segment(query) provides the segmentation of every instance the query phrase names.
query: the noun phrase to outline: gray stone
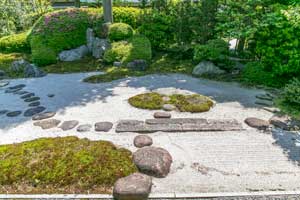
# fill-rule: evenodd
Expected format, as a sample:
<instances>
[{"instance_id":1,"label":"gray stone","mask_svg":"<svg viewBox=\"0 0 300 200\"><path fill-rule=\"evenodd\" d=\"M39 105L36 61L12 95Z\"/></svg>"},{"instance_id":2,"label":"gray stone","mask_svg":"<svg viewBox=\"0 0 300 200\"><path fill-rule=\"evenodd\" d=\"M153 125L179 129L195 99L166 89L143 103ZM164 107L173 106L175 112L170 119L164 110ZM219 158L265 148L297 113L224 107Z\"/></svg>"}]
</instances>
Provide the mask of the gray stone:
<instances>
[{"instance_id":1,"label":"gray stone","mask_svg":"<svg viewBox=\"0 0 300 200\"><path fill-rule=\"evenodd\" d=\"M35 107L40 105L40 102L38 101L34 102L33 102L28 105L30 107Z\"/></svg>"},{"instance_id":2,"label":"gray stone","mask_svg":"<svg viewBox=\"0 0 300 200\"><path fill-rule=\"evenodd\" d=\"M291 118L290 117L286 115L282 116L278 116L276 115L272 117L269 121L270 124L274 125L274 126L283 130L290 130L290 126L289 125L291 121Z\"/></svg>"},{"instance_id":3,"label":"gray stone","mask_svg":"<svg viewBox=\"0 0 300 200\"><path fill-rule=\"evenodd\" d=\"M226 71L222 70L213 63L209 61L203 61L199 63L193 70L192 74L195 75L212 74L221 74L226 73L224 72Z\"/></svg>"},{"instance_id":4,"label":"gray stone","mask_svg":"<svg viewBox=\"0 0 300 200\"><path fill-rule=\"evenodd\" d=\"M56 95L52 94L49 94L47 96L50 98L52 98Z\"/></svg>"},{"instance_id":5,"label":"gray stone","mask_svg":"<svg viewBox=\"0 0 300 200\"><path fill-rule=\"evenodd\" d=\"M27 65L24 69L24 77L27 78L31 78L29 77L35 78L42 77L46 76L46 73L42 70L33 64L29 64L31 65Z\"/></svg>"},{"instance_id":6,"label":"gray stone","mask_svg":"<svg viewBox=\"0 0 300 200\"><path fill-rule=\"evenodd\" d=\"M166 112L155 112L154 114L154 118L171 118L171 114Z\"/></svg>"},{"instance_id":7,"label":"gray stone","mask_svg":"<svg viewBox=\"0 0 300 200\"><path fill-rule=\"evenodd\" d=\"M171 104L164 104L162 108L163 110L168 111L172 111L177 109L176 106L175 106Z\"/></svg>"},{"instance_id":8,"label":"gray stone","mask_svg":"<svg viewBox=\"0 0 300 200\"><path fill-rule=\"evenodd\" d=\"M31 117L46 110L46 108L42 106L38 106L38 107L31 108L25 111L24 114L25 117Z\"/></svg>"},{"instance_id":9,"label":"gray stone","mask_svg":"<svg viewBox=\"0 0 300 200\"><path fill-rule=\"evenodd\" d=\"M23 59L21 59L13 62L12 63L10 67L10 71L15 72L23 72L25 67L31 64Z\"/></svg>"},{"instance_id":10,"label":"gray stone","mask_svg":"<svg viewBox=\"0 0 300 200\"><path fill-rule=\"evenodd\" d=\"M76 127L79 123L77 120L71 120L69 121L65 121L58 127L60 128L64 131L70 130Z\"/></svg>"},{"instance_id":11,"label":"gray stone","mask_svg":"<svg viewBox=\"0 0 300 200\"><path fill-rule=\"evenodd\" d=\"M0 110L0 115L3 115L7 113L8 112L10 111L8 110Z\"/></svg>"},{"instance_id":12,"label":"gray stone","mask_svg":"<svg viewBox=\"0 0 300 200\"><path fill-rule=\"evenodd\" d=\"M56 112L43 112L45 113L40 113L33 116L32 119L32 120L36 121L34 120L42 120L50 118L54 116L55 116Z\"/></svg>"},{"instance_id":13,"label":"gray stone","mask_svg":"<svg viewBox=\"0 0 300 200\"><path fill-rule=\"evenodd\" d=\"M6 76L6 72L4 70L0 70L0 79L4 79Z\"/></svg>"},{"instance_id":14,"label":"gray stone","mask_svg":"<svg viewBox=\"0 0 300 200\"><path fill-rule=\"evenodd\" d=\"M245 119L245 122L248 126L259 129L260 130L266 130L269 126L270 125L268 121L252 117L253 118L249 118Z\"/></svg>"},{"instance_id":15,"label":"gray stone","mask_svg":"<svg viewBox=\"0 0 300 200\"><path fill-rule=\"evenodd\" d=\"M88 54L89 50L87 46L85 45L83 45L75 49L67 50L61 52L58 56L60 61L64 61L67 62L79 60L81 59Z\"/></svg>"},{"instance_id":16,"label":"gray stone","mask_svg":"<svg viewBox=\"0 0 300 200\"><path fill-rule=\"evenodd\" d=\"M138 148L141 148L146 146L150 146L154 143L153 142L152 138L146 135L139 135L135 137L134 140L134 146Z\"/></svg>"},{"instance_id":17,"label":"gray stone","mask_svg":"<svg viewBox=\"0 0 300 200\"><path fill-rule=\"evenodd\" d=\"M9 85L9 81L7 81L1 80L0 83L0 87L4 87L8 85Z\"/></svg>"},{"instance_id":18,"label":"gray stone","mask_svg":"<svg viewBox=\"0 0 300 200\"><path fill-rule=\"evenodd\" d=\"M27 94L26 94L22 96L21 95L21 99L25 99L30 98L36 95L33 93L29 93Z\"/></svg>"},{"instance_id":19,"label":"gray stone","mask_svg":"<svg viewBox=\"0 0 300 200\"><path fill-rule=\"evenodd\" d=\"M89 28L88 28L86 32L87 47L90 53L91 51L92 53L93 46L93 42L95 38L94 36L94 32L93 29Z\"/></svg>"},{"instance_id":20,"label":"gray stone","mask_svg":"<svg viewBox=\"0 0 300 200\"><path fill-rule=\"evenodd\" d=\"M27 86L24 84L17 84L19 85L12 86L7 89L9 89L13 90L14 89L22 89Z\"/></svg>"},{"instance_id":21,"label":"gray stone","mask_svg":"<svg viewBox=\"0 0 300 200\"><path fill-rule=\"evenodd\" d=\"M117 67L121 67L122 66L122 62L115 61L114 63L113 61L113 66Z\"/></svg>"},{"instance_id":22,"label":"gray stone","mask_svg":"<svg viewBox=\"0 0 300 200\"><path fill-rule=\"evenodd\" d=\"M259 100L255 101L255 104L269 107L271 107L275 104L271 101L265 100Z\"/></svg>"},{"instance_id":23,"label":"gray stone","mask_svg":"<svg viewBox=\"0 0 300 200\"><path fill-rule=\"evenodd\" d=\"M9 112L5 115L8 117L14 117L18 116L23 112L21 111L12 111L14 112Z\"/></svg>"},{"instance_id":24,"label":"gray stone","mask_svg":"<svg viewBox=\"0 0 300 200\"><path fill-rule=\"evenodd\" d=\"M87 132L91 130L92 129L92 125L88 124L84 124L77 127L77 129L78 132Z\"/></svg>"},{"instance_id":25,"label":"gray stone","mask_svg":"<svg viewBox=\"0 0 300 200\"><path fill-rule=\"evenodd\" d=\"M114 199L119 200L147 200L151 191L152 183L152 178L144 174L139 173L135 173L126 177L118 179L114 185L113 191L113 195Z\"/></svg>"},{"instance_id":26,"label":"gray stone","mask_svg":"<svg viewBox=\"0 0 300 200\"><path fill-rule=\"evenodd\" d=\"M258 94L260 95L256 95L256 98L263 100L272 101L273 99L274 98L266 94Z\"/></svg>"},{"instance_id":27,"label":"gray stone","mask_svg":"<svg viewBox=\"0 0 300 200\"><path fill-rule=\"evenodd\" d=\"M163 178L167 176L170 171L171 163L172 165L172 157L167 150L163 149L164 148L150 147L143 147L135 152L133 155L133 161L139 170L139 171L148 175L153 176L159 178Z\"/></svg>"},{"instance_id":28,"label":"gray stone","mask_svg":"<svg viewBox=\"0 0 300 200\"><path fill-rule=\"evenodd\" d=\"M113 127L113 123L109 122L99 122L95 124L95 131L102 132L107 132Z\"/></svg>"},{"instance_id":29,"label":"gray stone","mask_svg":"<svg viewBox=\"0 0 300 200\"><path fill-rule=\"evenodd\" d=\"M43 129L50 129L56 127L60 124L61 121L56 119L51 119L47 120L40 121L33 123L34 126L38 126L42 128Z\"/></svg>"},{"instance_id":30,"label":"gray stone","mask_svg":"<svg viewBox=\"0 0 300 200\"><path fill-rule=\"evenodd\" d=\"M131 62L130 61L127 65L127 68L134 70L141 71L145 71L147 69L148 65L147 61L145 60L135 60Z\"/></svg>"},{"instance_id":31,"label":"gray stone","mask_svg":"<svg viewBox=\"0 0 300 200\"><path fill-rule=\"evenodd\" d=\"M269 112L274 113L278 113L282 111L278 108L272 107L264 107L261 109L263 109Z\"/></svg>"},{"instance_id":32,"label":"gray stone","mask_svg":"<svg viewBox=\"0 0 300 200\"><path fill-rule=\"evenodd\" d=\"M104 54L106 50L110 48L110 44L108 40L106 39L95 38L93 42L92 49L92 53L93 57L98 58L98 59L103 57Z\"/></svg>"},{"instance_id":33,"label":"gray stone","mask_svg":"<svg viewBox=\"0 0 300 200\"><path fill-rule=\"evenodd\" d=\"M26 91L16 91L18 92L14 92L14 94L20 95L24 95L30 93Z\"/></svg>"},{"instance_id":34,"label":"gray stone","mask_svg":"<svg viewBox=\"0 0 300 200\"><path fill-rule=\"evenodd\" d=\"M23 101L26 102L31 102L40 100L40 97L29 97L31 98L27 98Z\"/></svg>"},{"instance_id":35,"label":"gray stone","mask_svg":"<svg viewBox=\"0 0 300 200\"><path fill-rule=\"evenodd\" d=\"M18 88L12 89L9 88L5 90L5 93L14 93L19 91L23 89L22 88Z\"/></svg>"}]
</instances>

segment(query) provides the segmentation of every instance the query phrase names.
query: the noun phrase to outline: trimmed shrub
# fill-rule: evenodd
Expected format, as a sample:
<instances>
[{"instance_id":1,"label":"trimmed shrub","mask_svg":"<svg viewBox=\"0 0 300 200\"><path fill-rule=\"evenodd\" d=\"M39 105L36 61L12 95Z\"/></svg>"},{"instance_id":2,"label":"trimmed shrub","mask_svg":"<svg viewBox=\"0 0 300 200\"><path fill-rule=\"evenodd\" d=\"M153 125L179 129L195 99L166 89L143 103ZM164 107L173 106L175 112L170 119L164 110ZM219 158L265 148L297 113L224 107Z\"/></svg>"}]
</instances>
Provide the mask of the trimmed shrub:
<instances>
[{"instance_id":1,"label":"trimmed shrub","mask_svg":"<svg viewBox=\"0 0 300 200\"><path fill-rule=\"evenodd\" d=\"M108 36L111 42L112 41L118 41L127 39L131 37L132 37L134 32L132 27L130 25L123 23L114 23L109 27L109 31Z\"/></svg>"},{"instance_id":2,"label":"trimmed shrub","mask_svg":"<svg viewBox=\"0 0 300 200\"><path fill-rule=\"evenodd\" d=\"M24 33L9 35L11 36L7 36L0 38L0 51L7 53L16 53L14 52L26 53L30 52L30 45L28 41L27 40L27 32L24 32Z\"/></svg>"},{"instance_id":3,"label":"trimmed shrub","mask_svg":"<svg viewBox=\"0 0 300 200\"><path fill-rule=\"evenodd\" d=\"M101 12L97 9L68 9L64 10L61 10L49 13L40 18L33 28L29 36L29 39L32 51L32 58L33 62L39 65L45 65L55 63L57 55L60 51L75 48L82 45L86 43L86 31L88 27L93 28L97 30L102 26L103 21ZM48 57L45 55L50 54Z\"/></svg>"},{"instance_id":4,"label":"trimmed shrub","mask_svg":"<svg viewBox=\"0 0 300 200\"><path fill-rule=\"evenodd\" d=\"M286 102L292 105L299 106L300 106L300 80L295 78L294 79L290 81L290 83L285 86L284 90L282 95L283 97L284 102Z\"/></svg>"},{"instance_id":5,"label":"trimmed shrub","mask_svg":"<svg viewBox=\"0 0 300 200\"><path fill-rule=\"evenodd\" d=\"M113 14L114 22L118 23L124 23L128 24L134 28L137 28L141 23L140 24L140 20L142 13L142 9L138 8L128 7L114 7L113 10Z\"/></svg>"}]
</instances>

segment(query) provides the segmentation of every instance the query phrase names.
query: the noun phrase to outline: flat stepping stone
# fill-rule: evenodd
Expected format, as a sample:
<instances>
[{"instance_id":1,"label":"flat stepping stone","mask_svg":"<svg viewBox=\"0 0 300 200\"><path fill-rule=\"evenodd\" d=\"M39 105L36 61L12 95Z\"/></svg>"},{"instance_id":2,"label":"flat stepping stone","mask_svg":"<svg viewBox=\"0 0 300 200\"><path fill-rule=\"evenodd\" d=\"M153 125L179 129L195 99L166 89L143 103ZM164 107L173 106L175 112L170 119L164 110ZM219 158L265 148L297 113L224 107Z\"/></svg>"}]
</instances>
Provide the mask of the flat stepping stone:
<instances>
[{"instance_id":1,"label":"flat stepping stone","mask_svg":"<svg viewBox=\"0 0 300 200\"><path fill-rule=\"evenodd\" d=\"M0 87L4 87L8 85L9 85L9 81L0 81Z\"/></svg>"},{"instance_id":2,"label":"flat stepping stone","mask_svg":"<svg viewBox=\"0 0 300 200\"><path fill-rule=\"evenodd\" d=\"M9 112L5 115L8 117L14 117L18 116L22 114L22 111L12 111L14 112Z\"/></svg>"},{"instance_id":3,"label":"flat stepping stone","mask_svg":"<svg viewBox=\"0 0 300 200\"><path fill-rule=\"evenodd\" d=\"M139 173L135 173L126 177L118 179L114 185L113 191L113 195L114 199L119 200L147 200L151 191L152 185L152 178L144 174Z\"/></svg>"},{"instance_id":4,"label":"flat stepping stone","mask_svg":"<svg viewBox=\"0 0 300 200\"><path fill-rule=\"evenodd\" d=\"M263 109L269 112L274 113L278 113L282 111L278 108L272 107L264 107L261 109Z\"/></svg>"},{"instance_id":5,"label":"flat stepping stone","mask_svg":"<svg viewBox=\"0 0 300 200\"><path fill-rule=\"evenodd\" d=\"M191 132L196 131L194 132L209 131L234 131L243 130L242 126L243 125L236 120L218 120L195 118L174 118L172 119L147 119L144 123L143 121L131 120L120 121L116 128L116 132L129 132L146 133L159 132L157 131L168 132L185 132L189 131Z\"/></svg>"},{"instance_id":6,"label":"flat stepping stone","mask_svg":"<svg viewBox=\"0 0 300 200\"><path fill-rule=\"evenodd\" d=\"M164 104L162 107L163 110L168 111L172 111L177 109L176 106L175 106L171 104Z\"/></svg>"},{"instance_id":7,"label":"flat stepping stone","mask_svg":"<svg viewBox=\"0 0 300 200\"><path fill-rule=\"evenodd\" d=\"M10 111L8 110L0 110L0 115L3 115L7 113L8 112Z\"/></svg>"},{"instance_id":8,"label":"flat stepping stone","mask_svg":"<svg viewBox=\"0 0 300 200\"><path fill-rule=\"evenodd\" d=\"M272 101L273 99L274 98L266 94L258 94L260 95L256 95L256 98L263 100Z\"/></svg>"},{"instance_id":9,"label":"flat stepping stone","mask_svg":"<svg viewBox=\"0 0 300 200\"><path fill-rule=\"evenodd\" d=\"M154 114L154 118L171 118L171 114L166 112L155 112Z\"/></svg>"},{"instance_id":10,"label":"flat stepping stone","mask_svg":"<svg viewBox=\"0 0 300 200\"><path fill-rule=\"evenodd\" d=\"M134 140L134 146L138 148L141 148L146 146L150 146L154 143L153 142L152 138L146 135L139 135L135 137Z\"/></svg>"},{"instance_id":11,"label":"flat stepping stone","mask_svg":"<svg viewBox=\"0 0 300 200\"><path fill-rule=\"evenodd\" d=\"M49 94L47 96L50 98L52 98L56 95L52 94Z\"/></svg>"},{"instance_id":12,"label":"flat stepping stone","mask_svg":"<svg viewBox=\"0 0 300 200\"><path fill-rule=\"evenodd\" d=\"M273 116L269 121L269 123L276 127L281 129L284 130L288 130L286 131L290 130L290 124L292 120L291 119L291 118L286 115L282 116Z\"/></svg>"},{"instance_id":13,"label":"flat stepping stone","mask_svg":"<svg viewBox=\"0 0 300 200\"><path fill-rule=\"evenodd\" d=\"M16 91L18 92L14 92L14 94L21 95L28 94L30 92L24 91Z\"/></svg>"},{"instance_id":14,"label":"flat stepping stone","mask_svg":"<svg viewBox=\"0 0 300 200\"><path fill-rule=\"evenodd\" d=\"M87 132L91 130L92 129L92 125L88 124L84 124L77 127L77 129L78 132Z\"/></svg>"},{"instance_id":15,"label":"flat stepping stone","mask_svg":"<svg viewBox=\"0 0 300 200\"><path fill-rule=\"evenodd\" d=\"M76 127L79 123L77 120L71 120L69 121L65 121L58 127L60 128L64 131L70 130Z\"/></svg>"},{"instance_id":16,"label":"flat stepping stone","mask_svg":"<svg viewBox=\"0 0 300 200\"><path fill-rule=\"evenodd\" d=\"M270 125L270 123L268 121L252 117L253 118L249 118L245 119L245 123L249 126L253 128L255 128L259 130L266 130Z\"/></svg>"},{"instance_id":17,"label":"flat stepping stone","mask_svg":"<svg viewBox=\"0 0 300 200\"><path fill-rule=\"evenodd\" d=\"M22 89L27 86L24 84L19 84L14 86L9 87L9 89L13 90L14 89Z\"/></svg>"},{"instance_id":18,"label":"flat stepping stone","mask_svg":"<svg viewBox=\"0 0 300 200\"><path fill-rule=\"evenodd\" d=\"M25 117L31 117L46 110L46 108L42 106L38 106L38 107L31 108L25 111L24 114Z\"/></svg>"},{"instance_id":19,"label":"flat stepping stone","mask_svg":"<svg viewBox=\"0 0 300 200\"><path fill-rule=\"evenodd\" d=\"M256 103L254 104L265 106L270 107L274 106L274 103L272 101L264 100L258 100L254 102Z\"/></svg>"},{"instance_id":20,"label":"flat stepping stone","mask_svg":"<svg viewBox=\"0 0 300 200\"><path fill-rule=\"evenodd\" d=\"M133 161L139 170L141 172L145 174L159 178L163 178L167 176L170 171L170 168L173 161L171 156L168 151L162 148L152 147L143 147L135 152L133 155Z\"/></svg>"},{"instance_id":21,"label":"flat stepping stone","mask_svg":"<svg viewBox=\"0 0 300 200\"><path fill-rule=\"evenodd\" d=\"M42 120L50 118L54 116L55 116L56 112L43 112L45 113L40 113L33 116L32 119L32 120L36 121L34 120Z\"/></svg>"},{"instance_id":22,"label":"flat stepping stone","mask_svg":"<svg viewBox=\"0 0 300 200\"><path fill-rule=\"evenodd\" d=\"M113 123L109 122L99 122L95 124L95 131L100 132L107 132L113 127Z\"/></svg>"},{"instance_id":23,"label":"flat stepping stone","mask_svg":"<svg viewBox=\"0 0 300 200\"><path fill-rule=\"evenodd\" d=\"M25 99L30 98L36 95L33 93L29 93L27 94L26 94L22 96L21 95L21 99Z\"/></svg>"},{"instance_id":24,"label":"flat stepping stone","mask_svg":"<svg viewBox=\"0 0 300 200\"><path fill-rule=\"evenodd\" d=\"M28 105L30 107L35 107L40 105L40 102L38 101L34 102L33 102Z\"/></svg>"},{"instance_id":25,"label":"flat stepping stone","mask_svg":"<svg viewBox=\"0 0 300 200\"><path fill-rule=\"evenodd\" d=\"M32 98L27 98L23 101L26 102L31 102L40 100L40 97L30 97Z\"/></svg>"},{"instance_id":26,"label":"flat stepping stone","mask_svg":"<svg viewBox=\"0 0 300 200\"><path fill-rule=\"evenodd\" d=\"M14 93L19 91L23 89L21 88L18 88L14 89L7 89L6 88L5 93Z\"/></svg>"},{"instance_id":27,"label":"flat stepping stone","mask_svg":"<svg viewBox=\"0 0 300 200\"><path fill-rule=\"evenodd\" d=\"M54 128L58 126L59 125L61 121L56 119L47 119L49 120L45 120L36 122L33 123L34 126L38 126L45 130L48 129Z\"/></svg>"}]
</instances>

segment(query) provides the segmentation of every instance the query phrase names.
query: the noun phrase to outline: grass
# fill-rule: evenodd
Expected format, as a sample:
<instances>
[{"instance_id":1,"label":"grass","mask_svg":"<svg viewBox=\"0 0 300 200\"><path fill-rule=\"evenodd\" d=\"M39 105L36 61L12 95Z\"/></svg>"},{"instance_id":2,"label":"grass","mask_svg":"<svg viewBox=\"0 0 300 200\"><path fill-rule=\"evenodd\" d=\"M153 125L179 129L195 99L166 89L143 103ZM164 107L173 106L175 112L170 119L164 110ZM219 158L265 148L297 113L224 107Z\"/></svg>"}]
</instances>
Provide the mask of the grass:
<instances>
[{"instance_id":1,"label":"grass","mask_svg":"<svg viewBox=\"0 0 300 200\"><path fill-rule=\"evenodd\" d=\"M126 176L137 171L135 166L132 161L132 156L131 152L125 149L118 149L112 143L105 141L91 141L87 139L79 139L76 137L61 137L56 138L43 138L23 143L4 145L0 145L0 193L7 193L76 193L111 193L111 189L113 185L118 178Z\"/></svg>"}]
</instances>

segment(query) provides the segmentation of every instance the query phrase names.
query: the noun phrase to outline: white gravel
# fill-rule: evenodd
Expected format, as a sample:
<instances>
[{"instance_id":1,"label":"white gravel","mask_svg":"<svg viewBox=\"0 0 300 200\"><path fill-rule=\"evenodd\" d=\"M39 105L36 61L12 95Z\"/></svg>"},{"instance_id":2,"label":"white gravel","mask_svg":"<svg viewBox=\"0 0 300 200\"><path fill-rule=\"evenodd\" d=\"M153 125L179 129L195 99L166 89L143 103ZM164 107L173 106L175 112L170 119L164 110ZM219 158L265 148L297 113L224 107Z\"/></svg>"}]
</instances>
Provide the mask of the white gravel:
<instances>
[{"instance_id":1,"label":"white gravel","mask_svg":"<svg viewBox=\"0 0 300 200\"><path fill-rule=\"evenodd\" d=\"M245 131L235 132L173 133L157 133L149 135L154 139L154 146L159 146L167 149L173 157L174 161L170 175L164 179L154 179L153 193L178 193L187 194L202 192L234 192L282 190L300 190L300 173L299 162L300 147L294 144L300 139L298 134L276 132L272 134L266 134L250 128L243 124ZM181 89L210 96L218 103L210 112L196 114L171 112L173 117L198 117L214 119L236 119L242 123L246 117L256 117L268 120L273 114L259 108L254 104L256 95L265 91L243 88L237 84L225 83L193 78L185 75L150 75L142 77L125 79L108 83L96 84L82 83L82 79L94 73L81 73L79 74L56 75L50 74L46 77L35 79L25 79L11 80L10 86L22 83L27 85L24 90L36 93L41 99L41 103L50 111L56 111L57 115L53 118L64 121L69 120L77 120L82 124L92 124L103 121L109 121L115 123L122 119L136 119L141 120L153 117L154 111L141 110L132 107L127 103L127 99L132 96L146 91L158 89L165 91L171 91L164 88L174 88ZM42 137L52 137L73 135L81 138L85 137L94 140L108 140L134 151L133 138L138 134L132 133L115 133L114 128L108 133L98 133L94 131L83 133L76 132L76 128L65 132L58 128L46 130L33 126L30 118L23 117L9 118L5 116L0 116L0 144L14 143L31 140ZM25 110L26 105L17 94L5 94L3 87L0 91L0 109L17 110ZM56 94L53 98L46 97L49 94Z\"/></svg>"}]
</instances>

